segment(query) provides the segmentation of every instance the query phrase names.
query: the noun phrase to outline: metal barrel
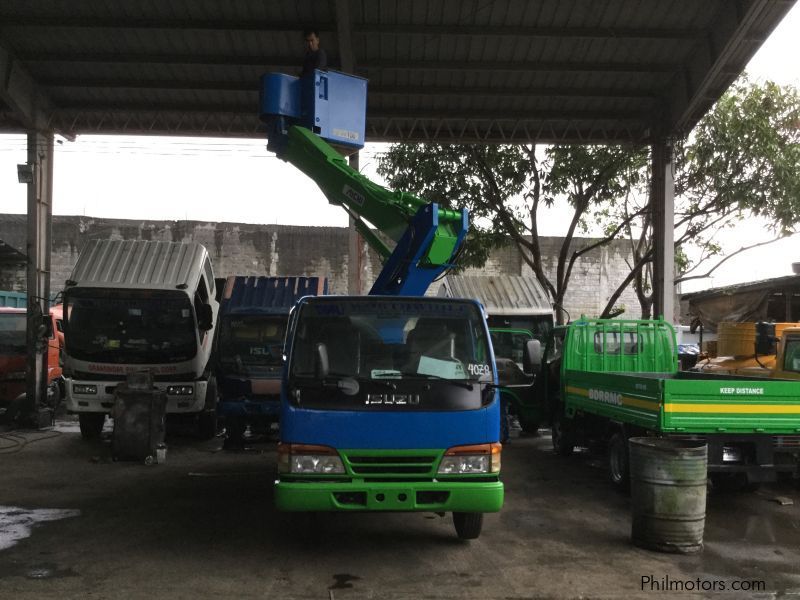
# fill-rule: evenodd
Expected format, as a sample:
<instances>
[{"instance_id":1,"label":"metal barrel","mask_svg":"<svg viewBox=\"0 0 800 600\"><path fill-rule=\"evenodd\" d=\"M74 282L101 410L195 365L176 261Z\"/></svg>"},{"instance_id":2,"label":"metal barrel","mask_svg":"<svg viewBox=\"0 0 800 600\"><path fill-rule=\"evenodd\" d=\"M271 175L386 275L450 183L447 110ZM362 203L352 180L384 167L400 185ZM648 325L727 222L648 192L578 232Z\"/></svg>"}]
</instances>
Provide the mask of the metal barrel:
<instances>
[{"instance_id":1,"label":"metal barrel","mask_svg":"<svg viewBox=\"0 0 800 600\"><path fill-rule=\"evenodd\" d=\"M629 447L632 511L631 542L640 547L664 552L683 553L694 553L702 550L705 519L707 478L707 444L700 442L641 437L629 439Z\"/></svg>"}]
</instances>

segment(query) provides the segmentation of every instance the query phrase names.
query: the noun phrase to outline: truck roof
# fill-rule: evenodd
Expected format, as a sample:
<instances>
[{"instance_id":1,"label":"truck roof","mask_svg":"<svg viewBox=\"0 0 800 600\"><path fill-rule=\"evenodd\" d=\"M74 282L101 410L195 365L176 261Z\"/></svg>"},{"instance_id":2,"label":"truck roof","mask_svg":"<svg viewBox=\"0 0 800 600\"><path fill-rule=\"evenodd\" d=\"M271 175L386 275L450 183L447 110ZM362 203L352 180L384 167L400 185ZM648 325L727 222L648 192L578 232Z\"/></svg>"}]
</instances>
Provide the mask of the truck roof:
<instances>
[{"instance_id":1,"label":"truck roof","mask_svg":"<svg viewBox=\"0 0 800 600\"><path fill-rule=\"evenodd\" d=\"M203 266L208 253L204 246L196 242L175 242L140 240L90 240L82 250L68 282L68 286L95 287L108 287L134 289L172 290L178 288L194 289L203 271Z\"/></svg>"},{"instance_id":2,"label":"truck roof","mask_svg":"<svg viewBox=\"0 0 800 600\"><path fill-rule=\"evenodd\" d=\"M534 277L510 275L488 276L460 275L448 275L439 291L439 295L455 298L476 298L481 302L488 314L502 316L527 315L552 315L553 311L549 295Z\"/></svg>"},{"instance_id":3,"label":"truck roof","mask_svg":"<svg viewBox=\"0 0 800 600\"><path fill-rule=\"evenodd\" d=\"M281 277L229 276L226 282L222 299L222 314L242 314L249 313L272 314L287 314L296 301L305 296L328 295L328 278L291 276Z\"/></svg>"}]
</instances>

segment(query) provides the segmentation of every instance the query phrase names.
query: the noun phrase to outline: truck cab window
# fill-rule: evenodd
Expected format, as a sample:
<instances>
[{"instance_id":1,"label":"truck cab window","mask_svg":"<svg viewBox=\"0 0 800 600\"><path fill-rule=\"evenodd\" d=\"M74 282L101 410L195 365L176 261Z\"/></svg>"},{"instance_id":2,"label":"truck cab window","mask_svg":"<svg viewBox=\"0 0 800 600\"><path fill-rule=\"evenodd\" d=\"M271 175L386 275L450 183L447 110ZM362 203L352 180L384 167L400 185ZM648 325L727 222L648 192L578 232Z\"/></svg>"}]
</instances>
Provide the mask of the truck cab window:
<instances>
[{"instance_id":1,"label":"truck cab window","mask_svg":"<svg viewBox=\"0 0 800 600\"><path fill-rule=\"evenodd\" d=\"M203 312L203 306L208 304L209 300L208 288L206 287L205 278L201 275L197 290L194 296L194 302L195 316L199 324L201 316ZM202 327L199 330L201 344L205 338L206 332Z\"/></svg>"},{"instance_id":2,"label":"truck cab window","mask_svg":"<svg viewBox=\"0 0 800 600\"><path fill-rule=\"evenodd\" d=\"M789 340L786 345L785 351L784 370L787 371L800 372L800 339L796 340Z\"/></svg>"},{"instance_id":3,"label":"truck cab window","mask_svg":"<svg viewBox=\"0 0 800 600\"><path fill-rule=\"evenodd\" d=\"M205 282L208 287L208 293L207 297L215 297L216 293L216 284L211 265L210 261L207 259L205 260L203 269Z\"/></svg>"},{"instance_id":4,"label":"truck cab window","mask_svg":"<svg viewBox=\"0 0 800 600\"><path fill-rule=\"evenodd\" d=\"M596 332L594 335L594 349L595 353L600 354L604 353L609 354L621 354L630 355L639 353L640 342L639 335L634 332L623 332L613 331L611 332Z\"/></svg>"}]
</instances>

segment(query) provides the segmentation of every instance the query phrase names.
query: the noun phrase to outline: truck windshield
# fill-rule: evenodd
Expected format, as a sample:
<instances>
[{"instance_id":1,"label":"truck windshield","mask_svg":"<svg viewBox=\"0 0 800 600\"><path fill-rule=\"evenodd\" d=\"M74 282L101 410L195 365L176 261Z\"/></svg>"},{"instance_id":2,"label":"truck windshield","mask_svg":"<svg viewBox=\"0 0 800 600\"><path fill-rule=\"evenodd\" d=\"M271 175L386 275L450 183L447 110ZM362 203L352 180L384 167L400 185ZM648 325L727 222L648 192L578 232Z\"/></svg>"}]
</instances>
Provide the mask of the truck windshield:
<instances>
[{"instance_id":1,"label":"truck windshield","mask_svg":"<svg viewBox=\"0 0 800 600\"><path fill-rule=\"evenodd\" d=\"M550 313L549 315L520 315L516 316L498 315L489 315L487 321L490 329L503 329L528 330L532 335L533 339L537 339L544 345L553 326L553 317Z\"/></svg>"},{"instance_id":2,"label":"truck windshield","mask_svg":"<svg viewBox=\"0 0 800 600\"><path fill-rule=\"evenodd\" d=\"M19 313L0 313L0 352L24 352L26 348L26 315L23 311Z\"/></svg>"},{"instance_id":3,"label":"truck windshield","mask_svg":"<svg viewBox=\"0 0 800 600\"><path fill-rule=\"evenodd\" d=\"M785 351L784 370L787 371L800 372L800 339L787 340Z\"/></svg>"},{"instance_id":4,"label":"truck windshield","mask_svg":"<svg viewBox=\"0 0 800 600\"><path fill-rule=\"evenodd\" d=\"M222 321L219 342L219 359L237 373L246 374L256 371L261 367L274 367L282 364L282 352L287 320L287 315L269 316L257 316L253 315L243 316L226 316Z\"/></svg>"},{"instance_id":5,"label":"truck windshield","mask_svg":"<svg viewBox=\"0 0 800 600\"><path fill-rule=\"evenodd\" d=\"M188 296L179 292L125 290L81 289L71 291L65 303L66 313L66 350L69 355L79 360L125 364L166 364L190 360L197 354L196 323Z\"/></svg>"},{"instance_id":6,"label":"truck windshield","mask_svg":"<svg viewBox=\"0 0 800 600\"><path fill-rule=\"evenodd\" d=\"M365 380L447 380L465 383L472 381L492 381L493 373L483 320L477 307L470 302L428 299L355 299L319 298L302 305L295 329L290 371L293 377L314 377L318 370L321 352L326 354L330 376L345 376Z\"/></svg>"}]
</instances>

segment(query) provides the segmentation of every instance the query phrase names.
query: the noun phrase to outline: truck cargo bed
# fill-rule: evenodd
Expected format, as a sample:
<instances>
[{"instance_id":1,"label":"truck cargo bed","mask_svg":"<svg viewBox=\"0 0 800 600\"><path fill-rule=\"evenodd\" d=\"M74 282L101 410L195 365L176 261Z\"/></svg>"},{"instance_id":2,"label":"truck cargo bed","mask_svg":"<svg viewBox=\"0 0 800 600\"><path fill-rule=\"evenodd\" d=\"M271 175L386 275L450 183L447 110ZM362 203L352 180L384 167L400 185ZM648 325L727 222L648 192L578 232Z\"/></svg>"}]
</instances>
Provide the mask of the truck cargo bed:
<instances>
[{"instance_id":1,"label":"truck cargo bed","mask_svg":"<svg viewBox=\"0 0 800 600\"><path fill-rule=\"evenodd\" d=\"M723 376L691 372L663 373L610 373L571 371L566 373L569 383L565 388L568 411L582 411L618 420L662 432L800 434L800 387L796 381L737 376Z\"/></svg>"}]
</instances>

